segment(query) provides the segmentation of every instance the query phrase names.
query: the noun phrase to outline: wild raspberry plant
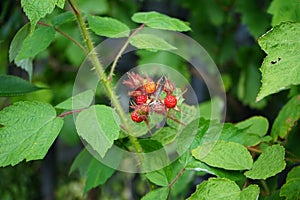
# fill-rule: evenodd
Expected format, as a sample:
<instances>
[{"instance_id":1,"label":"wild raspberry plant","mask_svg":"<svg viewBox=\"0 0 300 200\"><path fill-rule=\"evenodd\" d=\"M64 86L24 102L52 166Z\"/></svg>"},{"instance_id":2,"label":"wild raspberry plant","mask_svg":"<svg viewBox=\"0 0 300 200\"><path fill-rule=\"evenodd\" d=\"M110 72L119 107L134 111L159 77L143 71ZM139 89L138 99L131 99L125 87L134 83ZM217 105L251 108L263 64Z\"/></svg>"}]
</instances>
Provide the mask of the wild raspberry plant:
<instances>
[{"instance_id":1,"label":"wild raspberry plant","mask_svg":"<svg viewBox=\"0 0 300 200\"><path fill-rule=\"evenodd\" d=\"M186 117L188 123L183 126L176 151L180 156L175 161L160 169L141 174L146 190L138 194L145 199L173 199L190 197L187 199L214 199L218 198L239 199L276 198L299 199L299 184L295 183L300 167L294 167L288 175L286 182L280 189L271 186L273 181L270 177L277 176L288 165L292 167L300 163L297 156L285 157L285 143L299 118L299 94L295 94L295 90L291 91L292 96L289 101L282 109L268 133L269 124L267 118L256 116L235 124L227 123L223 125L202 113L203 118L191 119L191 114L177 119L178 115L194 112L192 108L182 102L181 110L175 110L179 100L173 93L176 89L172 80L166 79L160 82L155 82L149 77L142 77L137 74L131 74L133 90L129 95L133 97L131 117L136 122L148 121L149 113L156 112L170 117L169 112L175 116L166 127L161 128L148 139L140 139L131 134L130 118L124 113L112 83L113 75L119 59L129 44L141 49L147 49L152 51L171 50L175 47L155 35L139 34L146 27L176 31L189 31L189 27L181 21L155 12L137 13L132 17L133 21L142 25L131 33L126 25L115 19L83 14L74 0L69 0L67 8L73 12L83 38L82 42L76 40L59 28L66 22L74 20L67 14L52 20L45 20L46 14L51 13L55 7L64 8L65 1L31 1L21 0L22 7L31 22L19 30L12 42L10 52L10 60L27 71L30 78L32 74L30 62L40 52L47 48L55 38L55 34L60 33L88 54L94 70L113 105L114 109L104 105L73 107L72 102L84 98L92 99L93 91L86 91L54 107L48 103L29 101L20 101L3 109L0 114L0 166L16 165L26 158L26 161L42 159L59 133L67 115L78 113L77 124L78 133L101 157L105 157L106 153L113 143L126 150L138 153L140 166L145 168L156 162L146 163L140 153L152 152L173 141L176 135L173 130L184 123L176 120ZM282 23L260 38L260 45L268 54L262 66L263 78L263 86L257 100L299 83L297 73L283 73L286 61L297 59L293 51L282 52L286 45L291 45L291 41L282 40L282 35L292 41L296 41L300 25L296 23ZM87 150L83 150L76 159L70 170L80 169L81 175L87 179L84 192L105 183L116 171L92 157ZM108 37L123 37L127 38L112 64L108 75L98 58L90 34L89 29L98 35ZM1 89L1 96L14 96L38 90L39 88L19 78L11 76L3 76L1 80L6 87ZM98 146L99 139L84 133L96 123L103 129L108 142ZM196 191L188 192L199 170L214 177L198 184ZM191 134L194 136L188 150L182 148ZM218 135L217 139L207 142L204 137ZM161 159L154 160L158 163L168 159L163 153ZM274 72L284 75L285 79L279 80ZM57 115L56 109L68 110ZM294 64L291 71L297 71L298 64ZM155 93L165 92L160 98ZM100 27L112 27L108 31Z\"/></svg>"}]
</instances>

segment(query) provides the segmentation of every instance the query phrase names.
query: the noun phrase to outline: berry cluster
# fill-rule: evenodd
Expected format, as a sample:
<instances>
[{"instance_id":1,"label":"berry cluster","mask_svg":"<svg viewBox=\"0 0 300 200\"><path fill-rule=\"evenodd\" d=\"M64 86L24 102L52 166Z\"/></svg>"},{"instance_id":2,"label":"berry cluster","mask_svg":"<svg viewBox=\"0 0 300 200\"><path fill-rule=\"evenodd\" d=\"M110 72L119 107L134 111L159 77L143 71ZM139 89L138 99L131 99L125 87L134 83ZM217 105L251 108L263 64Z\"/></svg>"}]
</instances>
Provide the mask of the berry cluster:
<instances>
[{"instance_id":1,"label":"berry cluster","mask_svg":"<svg viewBox=\"0 0 300 200\"><path fill-rule=\"evenodd\" d=\"M174 109L178 111L177 103L178 97L174 96L173 93L175 89L175 86L173 82L169 80L166 76L162 76L156 83L151 78L147 76L143 76L136 74L132 72L127 74L129 78L122 83L131 89L132 89L128 94L134 101L131 102L131 108L134 110L131 114L131 119L135 122L139 123L145 121L148 125L148 117L150 112L154 112L154 113L166 115L170 109Z\"/></svg>"}]
</instances>

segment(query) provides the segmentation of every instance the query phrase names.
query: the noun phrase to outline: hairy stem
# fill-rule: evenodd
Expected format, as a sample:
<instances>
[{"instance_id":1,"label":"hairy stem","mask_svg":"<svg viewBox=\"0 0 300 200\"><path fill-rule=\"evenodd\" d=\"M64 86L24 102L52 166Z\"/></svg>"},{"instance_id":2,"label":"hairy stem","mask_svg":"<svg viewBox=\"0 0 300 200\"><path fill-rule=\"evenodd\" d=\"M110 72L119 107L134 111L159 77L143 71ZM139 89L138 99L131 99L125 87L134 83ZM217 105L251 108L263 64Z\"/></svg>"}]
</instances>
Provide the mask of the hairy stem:
<instances>
[{"instance_id":1,"label":"hairy stem","mask_svg":"<svg viewBox=\"0 0 300 200\"><path fill-rule=\"evenodd\" d=\"M112 102L119 116L124 128L128 133L132 133L131 128L128 122L127 121L127 117L123 110L121 105L114 90L111 88L113 88L105 73L104 69L98 58L93 45L92 41L81 13L80 10L78 10L74 0L68 0L69 3L76 17L78 23L85 43L89 52L92 64L98 75L100 80L104 87L108 96ZM140 157L140 159L143 157L139 154L143 152L142 148L139 143L137 139L129 134L129 136L128 136L136 151Z\"/></svg>"},{"instance_id":2,"label":"hairy stem","mask_svg":"<svg viewBox=\"0 0 300 200\"><path fill-rule=\"evenodd\" d=\"M75 114L73 113L78 113L88 108L81 108L83 109L78 109L65 112L64 112L57 116L60 117L64 117L68 115Z\"/></svg>"},{"instance_id":3,"label":"hairy stem","mask_svg":"<svg viewBox=\"0 0 300 200\"><path fill-rule=\"evenodd\" d=\"M185 168L182 168L176 176L171 182L171 184L170 182L168 186L169 190L168 195L168 199L169 199L171 191L171 190L173 186L183 174L185 172Z\"/></svg>"},{"instance_id":4,"label":"hairy stem","mask_svg":"<svg viewBox=\"0 0 300 200\"><path fill-rule=\"evenodd\" d=\"M38 22L39 25L46 26L54 28L54 30L62 35L71 41L80 48L87 54L88 53L86 49L77 41L72 37L66 33L59 29L51 25L47 24L43 22Z\"/></svg>"},{"instance_id":5,"label":"hairy stem","mask_svg":"<svg viewBox=\"0 0 300 200\"><path fill-rule=\"evenodd\" d=\"M117 64L121 56L129 44L130 40L131 36L132 37L140 31L145 25L144 23L140 26L133 32L132 33L127 39L126 41L116 56L116 57L112 65L108 78L111 82L112 78L112 77Z\"/></svg>"}]
</instances>

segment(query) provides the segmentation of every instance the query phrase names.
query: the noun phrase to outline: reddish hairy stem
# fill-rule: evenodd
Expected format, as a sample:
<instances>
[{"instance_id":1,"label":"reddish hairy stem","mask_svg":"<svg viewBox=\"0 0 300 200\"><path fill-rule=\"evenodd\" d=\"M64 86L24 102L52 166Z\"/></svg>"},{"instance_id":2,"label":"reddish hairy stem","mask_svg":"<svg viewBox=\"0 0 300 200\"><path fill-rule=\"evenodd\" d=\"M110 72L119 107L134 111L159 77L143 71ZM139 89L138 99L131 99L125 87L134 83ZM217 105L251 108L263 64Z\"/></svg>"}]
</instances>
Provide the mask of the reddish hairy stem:
<instances>
[{"instance_id":1,"label":"reddish hairy stem","mask_svg":"<svg viewBox=\"0 0 300 200\"><path fill-rule=\"evenodd\" d=\"M69 111L62 113L59 115L57 116L60 117L64 117L71 114L78 113L88 108L81 108L83 109L78 109Z\"/></svg>"}]
</instances>

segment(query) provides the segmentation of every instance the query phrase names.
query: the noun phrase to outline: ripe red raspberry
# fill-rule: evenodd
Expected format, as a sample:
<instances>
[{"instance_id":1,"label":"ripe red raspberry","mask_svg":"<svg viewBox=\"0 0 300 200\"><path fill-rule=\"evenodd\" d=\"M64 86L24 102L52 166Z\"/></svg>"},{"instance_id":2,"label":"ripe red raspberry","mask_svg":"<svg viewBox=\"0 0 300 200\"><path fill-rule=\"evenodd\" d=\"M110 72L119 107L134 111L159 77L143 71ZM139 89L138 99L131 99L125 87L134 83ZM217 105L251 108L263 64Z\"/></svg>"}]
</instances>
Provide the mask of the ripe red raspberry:
<instances>
[{"instance_id":1,"label":"ripe red raspberry","mask_svg":"<svg viewBox=\"0 0 300 200\"><path fill-rule=\"evenodd\" d=\"M145 91L149 94L151 94L155 92L156 90L156 84L152 81L148 82L144 85L144 87Z\"/></svg>"},{"instance_id":2,"label":"ripe red raspberry","mask_svg":"<svg viewBox=\"0 0 300 200\"><path fill-rule=\"evenodd\" d=\"M147 101L148 97L145 95L140 95L136 97L136 101L137 105L145 104Z\"/></svg>"},{"instance_id":3,"label":"ripe red raspberry","mask_svg":"<svg viewBox=\"0 0 300 200\"><path fill-rule=\"evenodd\" d=\"M137 111L133 111L131 114L131 119L135 122L139 123L143 121L144 120L143 117L140 116Z\"/></svg>"},{"instance_id":4,"label":"ripe red raspberry","mask_svg":"<svg viewBox=\"0 0 300 200\"><path fill-rule=\"evenodd\" d=\"M164 98L164 103L167 108L174 108L176 106L177 102L177 100L175 96L171 95L167 95L165 99Z\"/></svg>"}]
</instances>

